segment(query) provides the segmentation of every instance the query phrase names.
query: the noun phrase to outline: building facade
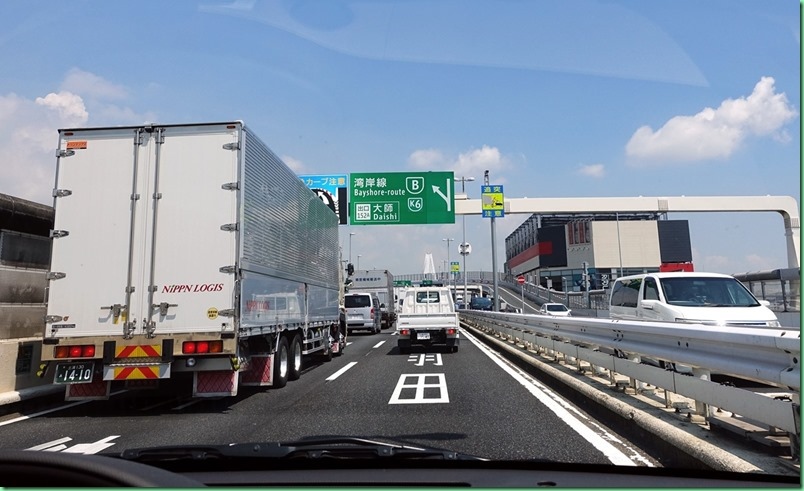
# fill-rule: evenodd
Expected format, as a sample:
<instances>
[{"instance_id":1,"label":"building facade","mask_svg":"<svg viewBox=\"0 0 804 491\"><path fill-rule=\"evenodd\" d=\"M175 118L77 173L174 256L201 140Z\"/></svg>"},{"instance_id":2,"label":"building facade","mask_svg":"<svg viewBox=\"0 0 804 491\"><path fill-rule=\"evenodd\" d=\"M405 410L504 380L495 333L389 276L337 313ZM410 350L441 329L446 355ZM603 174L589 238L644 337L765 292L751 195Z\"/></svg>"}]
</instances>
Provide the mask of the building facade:
<instances>
[{"instance_id":1,"label":"building facade","mask_svg":"<svg viewBox=\"0 0 804 491\"><path fill-rule=\"evenodd\" d=\"M506 272L514 276L525 275L528 281L559 291L577 291L603 289L616 277L644 272L692 270L692 257L688 222L684 220L668 220L663 214L653 213L634 214L582 214L552 215L534 214L506 238Z\"/></svg>"}]
</instances>

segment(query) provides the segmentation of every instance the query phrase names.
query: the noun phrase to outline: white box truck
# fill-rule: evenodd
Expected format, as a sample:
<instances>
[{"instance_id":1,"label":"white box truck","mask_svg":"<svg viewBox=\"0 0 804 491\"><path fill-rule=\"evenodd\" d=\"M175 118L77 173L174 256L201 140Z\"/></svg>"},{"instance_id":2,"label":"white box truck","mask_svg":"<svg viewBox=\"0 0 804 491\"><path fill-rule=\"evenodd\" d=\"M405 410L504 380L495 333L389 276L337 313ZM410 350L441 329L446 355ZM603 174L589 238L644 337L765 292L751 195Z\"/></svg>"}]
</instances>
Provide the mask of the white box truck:
<instances>
[{"instance_id":1,"label":"white box truck","mask_svg":"<svg viewBox=\"0 0 804 491\"><path fill-rule=\"evenodd\" d=\"M314 195L282 161L241 122L233 122L60 130L54 196L55 216L42 358L57 384L65 384L67 400L108 398L112 383L149 386L170 378L186 378L194 397L236 395L239 385L281 386L300 376L303 355L319 354L327 360L346 345L339 327L339 298L343 284L339 279L338 220L331 210Z\"/></svg>"},{"instance_id":2,"label":"white box truck","mask_svg":"<svg viewBox=\"0 0 804 491\"><path fill-rule=\"evenodd\" d=\"M362 292L375 293L379 298L381 305L381 328L384 329L393 325L396 320L397 313L394 289L394 276L387 270L358 270L353 273L351 291L354 292Z\"/></svg>"}]
</instances>

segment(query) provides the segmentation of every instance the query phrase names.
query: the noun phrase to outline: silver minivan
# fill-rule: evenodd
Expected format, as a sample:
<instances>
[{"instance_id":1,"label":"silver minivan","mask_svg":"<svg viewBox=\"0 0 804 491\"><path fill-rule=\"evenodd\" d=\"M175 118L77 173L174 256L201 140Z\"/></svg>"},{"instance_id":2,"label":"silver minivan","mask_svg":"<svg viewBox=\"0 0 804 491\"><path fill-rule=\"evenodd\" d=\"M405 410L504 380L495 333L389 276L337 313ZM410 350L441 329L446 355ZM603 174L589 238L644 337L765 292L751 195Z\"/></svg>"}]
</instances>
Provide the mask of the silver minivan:
<instances>
[{"instance_id":1,"label":"silver minivan","mask_svg":"<svg viewBox=\"0 0 804 491\"><path fill-rule=\"evenodd\" d=\"M360 292L350 292L344 296L344 305L346 309L346 314L347 332L351 333L354 330L367 330L374 334L381 332L381 311L379 298L376 293Z\"/></svg>"}]
</instances>

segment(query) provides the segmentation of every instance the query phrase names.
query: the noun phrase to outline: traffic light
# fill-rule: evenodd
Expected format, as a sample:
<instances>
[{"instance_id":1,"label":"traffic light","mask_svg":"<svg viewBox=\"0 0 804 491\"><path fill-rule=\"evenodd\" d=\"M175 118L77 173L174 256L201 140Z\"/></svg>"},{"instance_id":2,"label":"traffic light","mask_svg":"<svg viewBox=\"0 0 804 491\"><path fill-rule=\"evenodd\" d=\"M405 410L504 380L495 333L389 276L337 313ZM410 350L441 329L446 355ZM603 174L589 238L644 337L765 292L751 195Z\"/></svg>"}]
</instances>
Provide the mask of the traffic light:
<instances>
[{"instance_id":1,"label":"traffic light","mask_svg":"<svg viewBox=\"0 0 804 491\"><path fill-rule=\"evenodd\" d=\"M347 266L347 272L348 276L352 276L354 273L354 265L351 263L350 262Z\"/></svg>"}]
</instances>

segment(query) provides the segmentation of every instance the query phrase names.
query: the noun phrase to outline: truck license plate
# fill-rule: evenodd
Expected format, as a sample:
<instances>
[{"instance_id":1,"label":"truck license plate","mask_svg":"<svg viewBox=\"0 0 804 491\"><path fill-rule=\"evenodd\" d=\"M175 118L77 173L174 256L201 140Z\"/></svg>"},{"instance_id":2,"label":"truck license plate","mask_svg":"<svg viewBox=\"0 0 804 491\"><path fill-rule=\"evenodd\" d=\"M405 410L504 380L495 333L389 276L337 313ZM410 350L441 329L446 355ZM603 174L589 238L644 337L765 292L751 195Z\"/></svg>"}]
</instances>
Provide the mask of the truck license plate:
<instances>
[{"instance_id":1,"label":"truck license plate","mask_svg":"<svg viewBox=\"0 0 804 491\"><path fill-rule=\"evenodd\" d=\"M430 333L429 333L423 332L425 333L417 333L417 339L422 340L429 340L430 338Z\"/></svg>"},{"instance_id":2,"label":"truck license plate","mask_svg":"<svg viewBox=\"0 0 804 491\"><path fill-rule=\"evenodd\" d=\"M55 384L91 383L93 379L94 363L90 362L81 362L77 363L72 363L58 364L56 367Z\"/></svg>"}]
</instances>

